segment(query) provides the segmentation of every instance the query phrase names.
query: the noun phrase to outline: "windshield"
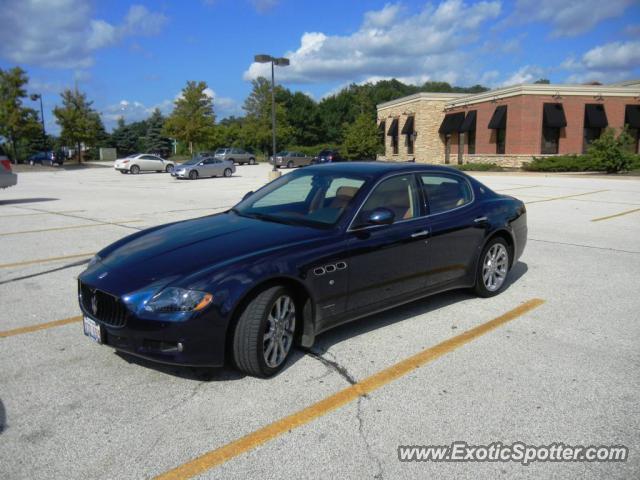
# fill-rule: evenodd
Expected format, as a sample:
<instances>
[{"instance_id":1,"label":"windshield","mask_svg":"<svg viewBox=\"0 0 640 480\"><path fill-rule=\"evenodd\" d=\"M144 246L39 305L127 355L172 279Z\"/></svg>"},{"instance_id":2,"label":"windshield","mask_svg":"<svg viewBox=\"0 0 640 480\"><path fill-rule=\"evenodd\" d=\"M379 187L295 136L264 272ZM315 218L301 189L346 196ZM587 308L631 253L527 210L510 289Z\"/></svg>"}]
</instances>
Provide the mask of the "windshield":
<instances>
[{"instance_id":1,"label":"windshield","mask_svg":"<svg viewBox=\"0 0 640 480\"><path fill-rule=\"evenodd\" d=\"M228 149L220 148L216 150L214 154L217 155L225 154L226 153Z\"/></svg>"},{"instance_id":2,"label":"windshield","mask_svg":"<svg viewBox=\"0 0 640 480\"><path fill-rule=\"evenodd\" d=\"M195 157L182 163L182 165L194 165L198 163L204 159L200 157Z\"/></svg>"},{"instance_id":3,"label":"windshield","mask_svg":"<svg viewBox=\"0 0 640 480\"><path fill-rule=\"evenodd\" d=\"M283 223L322 227L327 227L335 225L365 182L366 178L356 175L332 172L319 172L296 172L284 176L237 205L232 211L238 215Z\"/></svg>"},{"instance_id":4,"label":"windshield","mask_svg":"<svg viewBox=\"0 0 640 480\"><path fill-rule=\"evenodd\" d=\"M288 152L286 151L281 151L276 153L276 156L280 156L282 157L287 156Z\"/></svg>"}]
</instances>

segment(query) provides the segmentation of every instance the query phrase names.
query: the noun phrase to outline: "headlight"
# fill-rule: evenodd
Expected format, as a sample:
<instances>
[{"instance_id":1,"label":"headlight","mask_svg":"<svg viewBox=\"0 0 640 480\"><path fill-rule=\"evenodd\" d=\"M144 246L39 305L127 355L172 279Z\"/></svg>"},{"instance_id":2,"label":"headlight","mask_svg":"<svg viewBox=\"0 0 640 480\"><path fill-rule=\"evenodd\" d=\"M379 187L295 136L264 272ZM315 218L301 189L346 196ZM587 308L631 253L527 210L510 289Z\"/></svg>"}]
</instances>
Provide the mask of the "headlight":
<instances>
[{"instance_id":1,"label":"headlight","mask_svg":"<svg viewBox=\"0 0 640 480\"><path fill-rule=\"evenodd\" d=\"M171 287L161 291L148 301L145 307L145 310L160 313L183 312L197 311L201 310L210 304L213 299L213 295L209 293L193 290L182 289L182 288Z\"/></svg>"}]
</instances>

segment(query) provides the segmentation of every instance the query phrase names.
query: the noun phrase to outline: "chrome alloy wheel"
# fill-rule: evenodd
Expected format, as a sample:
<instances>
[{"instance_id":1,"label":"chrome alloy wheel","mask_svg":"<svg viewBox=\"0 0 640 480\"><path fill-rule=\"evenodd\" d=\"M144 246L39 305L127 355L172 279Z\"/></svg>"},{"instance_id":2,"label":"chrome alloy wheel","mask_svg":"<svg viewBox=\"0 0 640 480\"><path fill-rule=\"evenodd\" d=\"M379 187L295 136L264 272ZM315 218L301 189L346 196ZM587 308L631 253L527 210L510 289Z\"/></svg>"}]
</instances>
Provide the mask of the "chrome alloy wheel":
<instances>
[{"instance_id":1,"label":"chrome alloy wheel","mask_svg":"<svg viewBox=\"0 0 640 480\"><path fill-rule=\"evenodd\" d=\"M295 316L296 318L295 305L293 299L287 295L281 295L273 304L267 319L266 331L263 338L263 349L264 359L267 366L272 368L276 368L283 362L290 350L293 343L293 336L295 328Z\"/></svg>"},{"instance_id":2,"label":"chrome alloy wheel","mask_svg":"<svg viewBox=\"0 0 640 480\"><path fill-rule=\"evenodd\" d=\"M500 243L496 243L488 250L484 258L483 263L482 273L484 285L488 291L493 292L499 290L506 279L509 263L508 252L504 245Z\"/></svg>"}]
</instances>

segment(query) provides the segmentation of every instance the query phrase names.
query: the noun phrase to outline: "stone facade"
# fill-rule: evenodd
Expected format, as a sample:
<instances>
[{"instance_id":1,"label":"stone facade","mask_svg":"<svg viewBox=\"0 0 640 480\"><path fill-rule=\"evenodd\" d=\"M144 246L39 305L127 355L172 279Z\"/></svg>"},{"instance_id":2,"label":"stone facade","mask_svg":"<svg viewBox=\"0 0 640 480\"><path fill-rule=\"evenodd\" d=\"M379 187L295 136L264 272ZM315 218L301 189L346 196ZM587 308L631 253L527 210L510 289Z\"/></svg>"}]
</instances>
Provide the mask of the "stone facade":
<instances>
[{"instance_id":1,"label":"stone facade","mask_svg":"<svg viewBox=\"0 0 640 480\"><path fill-rule=\"evenodd\" d=\"M382 160L407 161L413 159L417 162L430 163L494 163L504 167L516 168L536 157L542 156L542 145L543 103L562 103L567 125L559 131L558 154L578 154L583 152L583 133L585 104L602 104L606 113L609 128L622 129L625 121L625 110L628 105L640 105L640 82L626 82L614 85L520 85L477 94L453 94L421 93L378 105L378 122L385 121L385 154L378 157ZM466 113L476 110L475 154L468 154L468 135L453 133L447 137L438 131L446 114L462 112ZM504 154L497 154L496 131L488 128L489 122L497 106L507 106L507 115ZM416 133L413 156L407 152L407 136L400 134L407 118L413 114L415 119L414 126ZM393 119L398 119L398 154L392 153L392 138L387 133ZM633 133L640 139L640 128Z\"/></svg>"},{"instance_id":2,"label":"stone facade","mask_svg":"<svg viewBox=\"0 0 640 480\"><path fill-rule=\"evenodd\" d=\"M444 116L444 109L447 102L463 95L457 94L423 93L409 96L399 100L378 105L378 123L385 121L384 141L385 145L385 154L378 157L379 160L399 161L409 161L415 159L416 162L427 163L444 163L444 150L442 140L438 130ZM408 153L407 136L401 134L402 129L409 116L414 116L414 130L417 134L414 144L414 154ZM393 119L398 119L398 154L393 154L392 149L392 137L387 134Z\"/></svg>"}]
</instances>

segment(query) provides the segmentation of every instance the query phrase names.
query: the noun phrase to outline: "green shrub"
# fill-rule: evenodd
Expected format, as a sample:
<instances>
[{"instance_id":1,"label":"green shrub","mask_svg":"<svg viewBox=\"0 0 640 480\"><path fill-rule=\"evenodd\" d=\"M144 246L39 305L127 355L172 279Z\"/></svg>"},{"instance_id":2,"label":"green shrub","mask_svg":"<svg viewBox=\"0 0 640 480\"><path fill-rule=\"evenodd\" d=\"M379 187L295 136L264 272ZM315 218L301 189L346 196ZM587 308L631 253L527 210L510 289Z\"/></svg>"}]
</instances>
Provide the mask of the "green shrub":
<instances>
[{"instance_id":1,"label":"green shrub","mask_svg":"<svg viewBox=\"0 0 640 480\"><path fill-rule=\"evenodd\" d=\"M504 168L494 163L475 163L471 162L466 164L458 165L454 165L454 167L460 170L465 171L504 171Z\"/></svg>"},{"instance_id":2,"label":"green shrub","mask_svg":"<svg viewBox=\"0 0 640 480\"><path fill-rule=\"evenodd\" d=\"M625 128L617 135L614 129L608 128L602 134L599 138L593 141L589 147L587 154L595 164L608 173L614 173L629 170L633 161L632 146L634 141Z\"/></svg>"},{"instance_id":3,"label":"green shrub","mask_svg":"<svg viewBox=\"0 0 640 480\"><path fill-rule=\"evenodd\" d=\"M561 155L550 157L534 157L533 161L529 162L523 164L522 168L527 171L546 172L570 172L593 171L598 171L602 169L592 158L586 155Z\"/></svg>"}]
</instances>

